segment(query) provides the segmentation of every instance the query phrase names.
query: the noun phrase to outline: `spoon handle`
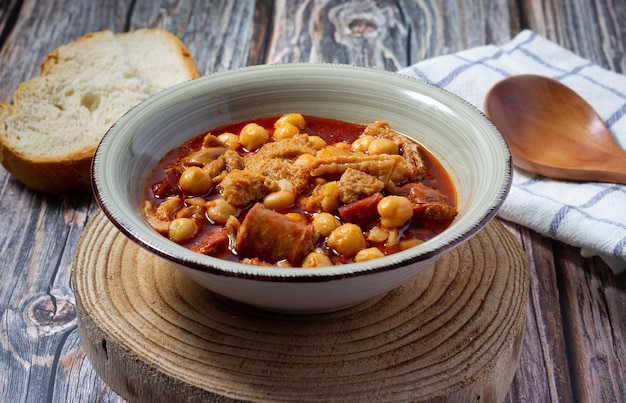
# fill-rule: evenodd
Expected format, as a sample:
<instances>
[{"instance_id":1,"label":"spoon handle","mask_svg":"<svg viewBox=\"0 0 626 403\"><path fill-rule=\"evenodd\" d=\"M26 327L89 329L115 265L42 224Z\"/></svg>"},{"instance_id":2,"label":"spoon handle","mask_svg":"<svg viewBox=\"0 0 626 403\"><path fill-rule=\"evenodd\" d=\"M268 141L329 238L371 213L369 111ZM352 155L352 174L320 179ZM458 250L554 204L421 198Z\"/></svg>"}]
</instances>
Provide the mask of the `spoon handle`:
<instances>
[{"instance_id":1,"label":"spoon handle","mask_svg":"<svg viewBox=\"0 0 626 403\"><path fill-rule=\"evenodd\" d=\"M520 168L544 176L561 180L574 181L615 183L620 184L626 184L626 151L619 149L613 150L609 153L604 153L602 160L594 160L592 164L589 164L572 161L566 167L560 166L556 167L531 160L526 159L522 154L517 153L513 153L513 160L515 165Z\"/></svg>"},{"instance_id":2,"label":"spoon handle","mask_svg":"<svg viewBox=\"0 0 626 403\"><path fill-rule=\"evenodd\" d=\"M617 150L612 156L612 158L609 158L603 163L600 171L598 171L598 176L601 172L606 177L602 181L624 184L626 184L626 151L622 150Z\"/></svg>"}]
</instances>

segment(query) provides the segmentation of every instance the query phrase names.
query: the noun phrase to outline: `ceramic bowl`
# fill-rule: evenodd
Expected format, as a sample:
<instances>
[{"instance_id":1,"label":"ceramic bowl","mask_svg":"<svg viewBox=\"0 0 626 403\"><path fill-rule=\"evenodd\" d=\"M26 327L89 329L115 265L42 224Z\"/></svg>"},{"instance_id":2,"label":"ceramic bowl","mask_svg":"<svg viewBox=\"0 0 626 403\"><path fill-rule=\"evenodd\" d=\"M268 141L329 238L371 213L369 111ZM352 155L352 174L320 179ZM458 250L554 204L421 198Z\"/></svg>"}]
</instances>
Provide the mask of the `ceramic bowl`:
<instances>
[{"instance_id":1,"label":"ceramic bowl","mask_svg":"<svg viewBox=\"0 0 626 403\"><path fill-rule=\"evenodd\" d=\"M351 306L394 289L426 268L436 259L471 238L495 216L510 188L512 167L508 147L495 126L477 109L462 99L434 85L394 73L344 65L287 64L257 66L217 73L186 82L159 93L136 106L117 121L104 137L97 149L92 168L92 184L97 201L108 218L120 231L146 249L171 262L197 283L222 296L269 310L297 313L327 312ZM141 210L143 191L149 174L160 159L169 151L187 140L208 130L234 122L278 115L293 112L365 124L375 120L386 120L393 129L417 140L439 160L450 175L457 189L459 214L449 228L429 241L404 251L371 261L330 267L306 269L268 268L229 262L193 252L156 233L145 221Z\"/></svg>"}]
</instances>

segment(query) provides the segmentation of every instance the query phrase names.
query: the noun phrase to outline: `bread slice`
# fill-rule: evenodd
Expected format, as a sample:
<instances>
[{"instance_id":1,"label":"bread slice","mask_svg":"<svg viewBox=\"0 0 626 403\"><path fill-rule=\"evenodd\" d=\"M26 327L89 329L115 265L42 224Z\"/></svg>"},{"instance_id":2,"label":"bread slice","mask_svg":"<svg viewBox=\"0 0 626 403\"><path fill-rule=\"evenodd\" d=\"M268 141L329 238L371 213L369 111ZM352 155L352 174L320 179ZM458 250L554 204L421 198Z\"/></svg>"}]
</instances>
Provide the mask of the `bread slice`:
<instances>
[{"instance_id":1,"label":"bread slice","mask_svg":"<svg viewBox=\"0 0 626 403\"><path fill-rule=\"evenodd\" d=\"M13 96L13 105L0 102L0 161L5 168L28 187L44 193L56 193L72 189L89 189L91 160L99 141L115 121L133 106L155 93L177 83L197 77L198 73L189 52L177 37L166 31L158 29L143 29L115 35L107 30L86 35L51 52L42 64L40 76L20 84Z\"/></svg>"}]
</instances>

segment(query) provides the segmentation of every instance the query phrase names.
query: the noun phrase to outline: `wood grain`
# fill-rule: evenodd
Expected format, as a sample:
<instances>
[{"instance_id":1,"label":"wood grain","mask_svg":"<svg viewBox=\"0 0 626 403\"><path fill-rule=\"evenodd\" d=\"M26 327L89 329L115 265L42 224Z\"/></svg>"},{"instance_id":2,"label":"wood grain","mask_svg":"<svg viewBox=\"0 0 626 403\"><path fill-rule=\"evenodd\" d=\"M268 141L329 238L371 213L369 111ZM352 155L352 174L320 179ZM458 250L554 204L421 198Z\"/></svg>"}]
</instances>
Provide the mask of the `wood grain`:
<instances>
[{"instance_id":1,"label":"wood grain","mask_svg":"<svg viewBox=\"0 0 626 403\"><path fill-rule=\"evenodd\" d=\"M620 0L602 1L534 0L528 0L520 2L526 21L533 30L543 36L604 67L617 72L626 73L626 42L623 22L626 18L626 3Z\"/></svg>"},{"instance_id":2,"label":"wood grain","mask_svg":"<svg viewBox=\"0 0 626 403\"><path fill-rule=\"evenodd\" d=\"M511 21L518 21L517 8L511 8L506 0L499 0L468 5L465 1L456 0L443 2L431 1L416 2L383 0L379 1L348 2L339 0L321 0L309 2L295 2L283 0L275 2L273 28L267 63L301 62L317 62L344 63L362 66L371 66L394 71L430 57L488 43L504 43L511 38Z\"/></svg>"},{"instance_id":3,"label":"wood grain","mask_svg":"<svg viewBox=\"0 0 626 403\"><path fill-rule=\"evenodd\" d=\"M79 242L72 275L77 303L78 322L82 343L89 359L105 380L123 396L133 401L210 400L218 398L241 400L332 400L419 401L446 398L500 402L508 392L521 351L529 284L528 262L514 237L496 220L474 238L398 289L352 308L324 315L283 315L260 310L216 296L191 281L169 263L142 249L123 235L100 213L92 218Z\"/></svg>"},{"instance_id":4,"label":"wood grain","mask_svg":"<svg viewBox=\"0 0 626 403\"><path fill-rule=\"evenodd\" d=\"M626 355L626 342L620 335L626 335L626 316L624 307L626 307L626 276L616 278L605 271L602 263L597 259L592 260L588 270L580 270L575 262L584 260L575 250L557 245L559 257L556 261L556 274L558 281L562 283L563 294L561 299L562 309L567 312L577 312L577 315L568 315L563 318L564 341L569 355L583 358L570 364L570 370L576 382L572 384L574 396L583 401L620 401L626 399L626 387L624 383ZM598 340L608 340L610 343L598 343Z\"/></svg>"}]
</instances>

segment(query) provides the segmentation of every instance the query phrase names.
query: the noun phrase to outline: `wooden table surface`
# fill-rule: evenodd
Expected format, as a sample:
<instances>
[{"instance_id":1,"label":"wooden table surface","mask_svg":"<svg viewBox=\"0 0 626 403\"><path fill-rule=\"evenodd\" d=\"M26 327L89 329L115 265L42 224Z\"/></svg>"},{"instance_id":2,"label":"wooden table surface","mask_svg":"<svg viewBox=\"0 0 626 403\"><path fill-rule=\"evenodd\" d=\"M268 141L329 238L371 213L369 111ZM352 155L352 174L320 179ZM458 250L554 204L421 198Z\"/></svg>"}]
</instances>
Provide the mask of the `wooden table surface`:
<instances>
[{"instance_id":1,"label":"wooden table surface","mask_svg":"<svg viewBox=\"0 0 626 403\"><path fill-rule=\"evenodd\" d=\"M626 3L622 0L496 0L348 1L330 0L188 1L80 0L0 0L0 100L8 102L19 83L39 74L39 65L49 51L84 34L105 29L119 32L145 27L161 27L179 36L191 52L201 75L248 65L290 62L331 62L379 67L392 71L431 57L481 45L505 43L523 29L531 29L603 67L626 74ZM70 273L73 256L82 229L98 208L90 192L69 192L56 196L44 196L27 189L0 167L0 313L0 401L55 402L118 401L123 400L99 378L84 355L78 335ZM615 276L601 260L581 258L578 249L551 240L519 225L504 223L519 239L531 262L531 286L521 362L506 400L512 402L626 402L626 276Z\"/></svg>"}]
</instances>

